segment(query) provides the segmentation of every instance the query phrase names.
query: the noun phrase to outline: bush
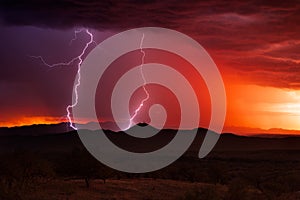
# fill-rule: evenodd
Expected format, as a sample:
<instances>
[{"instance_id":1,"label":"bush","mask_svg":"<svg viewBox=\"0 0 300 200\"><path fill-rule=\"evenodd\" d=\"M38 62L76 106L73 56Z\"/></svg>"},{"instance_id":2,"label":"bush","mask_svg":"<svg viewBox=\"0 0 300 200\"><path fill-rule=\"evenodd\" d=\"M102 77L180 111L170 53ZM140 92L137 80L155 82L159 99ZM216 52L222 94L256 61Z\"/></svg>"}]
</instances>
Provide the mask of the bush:
<instances>
[{"instance_id":1,"label":"bush","mask_svg":"<svg viewBox=\"0 0 300 200\"><path fill-rule=\"evenodd\" d=\"M54 176L54 172L50 163L40 157L38 154L30 152L16 152L1 158L3 159L0 165L0 199L5 199L7 200L12 199L16 200L25 198L24 195L30 192L35 189L38 184Z\"/></svg>"},{"instance_id":2,"label":"bush","mask_svg":"<svg viewBox=\"0 0 300 200\"><path fill-rule=\"evenodd\" d=\"M224 199L227 200L247 200L248 198L247 186L244 181L243 181L239 179L235 179L229 184L227 193L226 194Z\"/></svg>"},{"instance_id":3,"label":"bush","mask_svg":"<svg viewBox=\"0 0 300 200\"><path fill-rule=\"evenodd\" d=\"M71 177L73 178L84 179L87 188L89 188L91 183L92 178L93 179L98 179L96 178L102 179L105 184L106 180L114 175L114 170L113 170L106 166L102 164L97 160L93 157L84 149L75 148L70 155L68 155L64 162L62 162L59 168L59 171L62 176Z\"/></svg>"},{"instance_id":4,"label":"bush","mask_svg":"<svg viewBox=\"0 0 300 200\"><path fill-rule=\"evenodd\" d=\"M187 191L181 199L182 200L220 200L222 199L221 196L218 191L216 186L206 186L202 188L201 189L197 188L192 189L194 190L188 191Z\"/></svg>"}]
</instances>

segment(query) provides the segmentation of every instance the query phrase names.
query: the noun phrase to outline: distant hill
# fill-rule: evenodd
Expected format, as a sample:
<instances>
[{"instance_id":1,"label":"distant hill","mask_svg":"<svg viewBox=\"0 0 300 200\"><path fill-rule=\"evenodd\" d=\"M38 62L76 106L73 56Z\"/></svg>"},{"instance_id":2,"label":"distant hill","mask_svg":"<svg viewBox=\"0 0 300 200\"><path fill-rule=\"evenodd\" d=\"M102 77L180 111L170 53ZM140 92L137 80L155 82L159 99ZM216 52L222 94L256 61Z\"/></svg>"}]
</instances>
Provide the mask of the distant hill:
<instances>
[{"instance_id":1,"label":"distant hill","mask_svg":"<svg viewBox=\"0 0 300 200\"><path fill-rule=\"evenodd\" d=\"M58 123L60 124L55 124L45 125L47 124L31 125L25 126L13 127L7 128L9 127L0 127L0 137L3 136L34 136L45 135L58 134L65 133L73 130L69 127L68 123Z\"/></svg>"},{"instance_id":2,"label":"distant hill","mask_svg":"<svg viewBox=\"0 0 300 200\"><path fill-rule=\"evenodd\" d=\"M65 123L54 125L38 125L10 128L0 128L0 152L12 151L19 149L47 152L56 151L70 151L77 147L83 148L83 146L78 135L77 131L70 131ZM239 136L232 134L221 134L220 138L214 149L216 151L250 151L273 150L300 150L300 137L293 136L281 138L272 138ZM138 138L128 135L122 131L118 132L108 131L110 130L105 131L108 138L117 145L124 149L136 152L148 152L162 147L169 143L176 134L177 130L167 129L163 129L157 134L149 138ZM191 152L198 152L207 131L207 129L199 128L195 139L189 150ZM132 130L148 125L146 124L140 124L131 128ZM95 131L88 131L86 133L95 134ZM218 134L213 132L209 132L209 134ZM183 132L188 134L189 130Z\"/></svg>"}]
</instances>

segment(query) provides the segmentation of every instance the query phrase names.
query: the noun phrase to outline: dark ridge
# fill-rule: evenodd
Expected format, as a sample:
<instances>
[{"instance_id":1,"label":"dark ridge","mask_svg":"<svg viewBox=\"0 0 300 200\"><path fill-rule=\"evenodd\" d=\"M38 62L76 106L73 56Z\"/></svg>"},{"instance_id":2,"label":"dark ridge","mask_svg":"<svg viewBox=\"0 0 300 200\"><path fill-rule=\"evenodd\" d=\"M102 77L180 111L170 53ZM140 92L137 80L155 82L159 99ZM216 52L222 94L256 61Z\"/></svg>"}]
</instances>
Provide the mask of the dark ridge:
<instances>
[{"instance_id":1,"label":"dark ridge","mask_svg":"<svg viewBox=\"0 0 300 200\"><path fill-rule=\"evenodd\" d=\"M73 130L74 129L70 128L68 123L61 123L57 124L46 124L30 125L14 127L0 127L0 136L38 136L43 135L60 134L69 132Z\"/></svg>"},{"instance_id":2,"label":"dark ridge","mask_svg":"<svg viewBox=\"0 0 300 200\"><path fill-rule=\"evenodd\" d=\"M148 126L150 124L148 124L144 122L142 123L138 123L137 126L144 127Z\"/></svg>"},{"instance_id":3,"label":"dark ridge","mask_svg":"<svg viewBox=\"0 0 300 200\"><path fill-rule=\"evenodd\" d=\"M77 132L73 130L67 133L53 134L30 135L26 134L20 135L8 135L0 137L0 153L11 152L18 150L27 150L41 152L69 152L76 148L84 148ZM231 134L222 134L214 148L214 151L231 152L240 152L240 153L248 151L256 152L261 151L275 151L279 150L290 151L300 151L300 137L288 138L265 138L253 137L239 136ZM140 141L136 141L131 138L128 138L127 134L123 132L118 132L108 131L111 141L116 144L121 148L129 150L133 152L146 152L160 148L169 143L176 134L175 130L172 131L163 129L159 139ZM197 135L187 152L188 154L197 155L202 144L206 134L218 134L213 132L207 132L206 129L198 129ZM83 134L97 134L97 131L86 130ZM187 135L190 131L186 131Z\"/></svg>"}]
</instances>

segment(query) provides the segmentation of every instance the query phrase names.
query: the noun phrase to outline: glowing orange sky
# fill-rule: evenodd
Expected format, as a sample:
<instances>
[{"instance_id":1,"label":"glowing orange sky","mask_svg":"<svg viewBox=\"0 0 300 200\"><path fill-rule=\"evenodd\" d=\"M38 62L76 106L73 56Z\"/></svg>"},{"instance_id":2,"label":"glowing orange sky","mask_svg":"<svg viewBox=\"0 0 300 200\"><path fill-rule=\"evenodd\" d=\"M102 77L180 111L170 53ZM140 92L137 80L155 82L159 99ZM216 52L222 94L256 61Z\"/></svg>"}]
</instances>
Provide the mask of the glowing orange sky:
<instances>
[{"instance_id":1,"label":"glowing orange sky","mask_svg":"<svg viewBox=\"0 0 300 200\"><path fill-rule=\"evenodd\" d=\"M274 133L275 129L279 129L300 130L300 90L284 89L271 87L252 85L233 84L227 91L228 103L226 124L225 131L229 132L231 131L240 132L253 132L252 128L261 128L260 132L269 132ZM246 127L251 128L247 131L247 129L242 130L237 127ZM281 133L285 133L282 130ZM276 133L280 132L277 130ZM291 133L287 131L286 133Z\"/></svg>"},{"instance_id":2,"label":"glowing orange sky","mask_svg":"<svg viewBox=\"0 0 300 200\"><path fill-rule=\"evenodd\" d=\"M224 130L224 132L233 132L245 134L246 133L283 133L300 133L300 90L294 90L260 86L254 85L247 85L234 83L230 85L226 83L228 100L227 103L227 115ZM58 123L62 121L62 119L53 117L43 116L37 117L22 117L6 122L1 122L0 126L9 126L7 127L35 124L45 124ZM292 130L296 131L286 131L283 129Z\"/></svg>"},{"instance_id":3,"label":"glowing orange sky","mask_svg":"<svg viewBox=\"0 0 300 200\"><path fill-rule=\"evenodd\" d=\"M294 89L281 88L266 86L261 86L245 81L244 77L240 77L232 74L232 71L228 70L228 71L221 70L224 80L227 97L227 113L224 132L234 132L240 134L262 133L299 134L300 132L300 90ZM0 122L0 126L9 126L7 127L35 124L45 124L58 123L66 120L62 118L49 116L35 116L29 117L23 116L12 120ZM136 62L128 63L130 65L134 66ZM111 76L106 76L109 80Z\"/></svg>"}]
</instances>

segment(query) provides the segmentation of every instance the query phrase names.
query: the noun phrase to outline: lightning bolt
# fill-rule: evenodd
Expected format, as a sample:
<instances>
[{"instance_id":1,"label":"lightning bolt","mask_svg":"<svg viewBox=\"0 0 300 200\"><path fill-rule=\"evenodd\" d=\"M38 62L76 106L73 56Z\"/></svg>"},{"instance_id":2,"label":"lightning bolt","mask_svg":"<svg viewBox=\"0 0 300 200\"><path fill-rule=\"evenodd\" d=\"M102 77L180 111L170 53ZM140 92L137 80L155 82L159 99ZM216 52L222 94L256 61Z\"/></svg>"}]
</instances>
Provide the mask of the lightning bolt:
<instances>
[{"instance_id":1,"label":"lightning bolt","mask_svg":"<svg viewBox=\"0 0 300 200\"><path fill-rule=\"evenodd\" d=\"M79 55L66 62L63 62L51 64L47 63L43 57L41 56L29 56L36 59L38 59L46 66L50 68L52 68L62 66L68 66L75 62L76 61L78 61L77 68L77 78L76 83L74 87L75 101L71 104L66 107L67 117L69 124L69 126L75 130L77 130L72 120L71 115L72 114L71 109L75 107L78 103L78 87L80 86L81 82L81 65L83 61L83 57L86 53L87 50L93 42L97 45L98 44L94 41L94 37L92 33L87 29L80 29L74 31L74 38L69 42L70 46L73 42L73 41L77 40L77 35L82 32L84 32L89 36L89 40L85 45L83 49ZM133 120L138 114L144 105L145 102L149 99L150 95L145 86L147 83L143 72L143 68L145 56L145 52L143 49L143 43L145 35L143 34L141 39L140 46L140 51L142 54L142 59L140 67L139 65L141 75L143 80L143 89L146 95L146 96L135 110L133 116L129 119L129 123L125 130L127 130L134 124Z\"/></svg>"},{"instance_id":2,"label":"lightning bolt","mask_svg":"<svg viewBox=\"0 0 300 200\"><path fill-rule=\"evenodd\" d=\"M150 95L145 86L147 83L143 72L143 68L145 57L145 51L143 49L143 43L145 35L143 34L141 39L140 46L140 51L142 54L141 65L139 67L140 71L143 81L143 86L142 86L144 91L146 95L147 96L143 99L142 100L138 107L136 108L132 116L129 120L129 123L128 126L124 129L127 130L135 123L133 121L136 116L137 116L139 112L142 108L143 107L145 102L149 99Z\"/></svg>"},{"instance_id":3,"label":"lightning bolt","mask_svg":"<svg viewBox=\"0 0 300 200\"><path fill-rule=\"evenodd\" d=\"M80 54L76 57L72 58L70 61L58 63L50 64L45 61L42 56L29 56L36 59L40 59L43 64L50 68L61 66L68 66L75 62L76 61L78 61L77 68L77 77L76 83L74 87L75 100L74 100L73 104L71 104L66 107L67 117L67 118L69 122L69 126L75 130L77 130L77 128L75 127L73 122L71 118L71 109L77 105L78 103L78 87L80 86L81 76L81 65L83 61L83 57L86 53L87 49L89 48L92 43L95 43L93 34L87 29L82 29L78 30L75 30L74 33L74 37L70 42L69 44L71 45L73 41L77 40L77 35L82 32L84 31L89 37L89 40L85 45L83 49Z\"/></svg>"}]
</instances>

